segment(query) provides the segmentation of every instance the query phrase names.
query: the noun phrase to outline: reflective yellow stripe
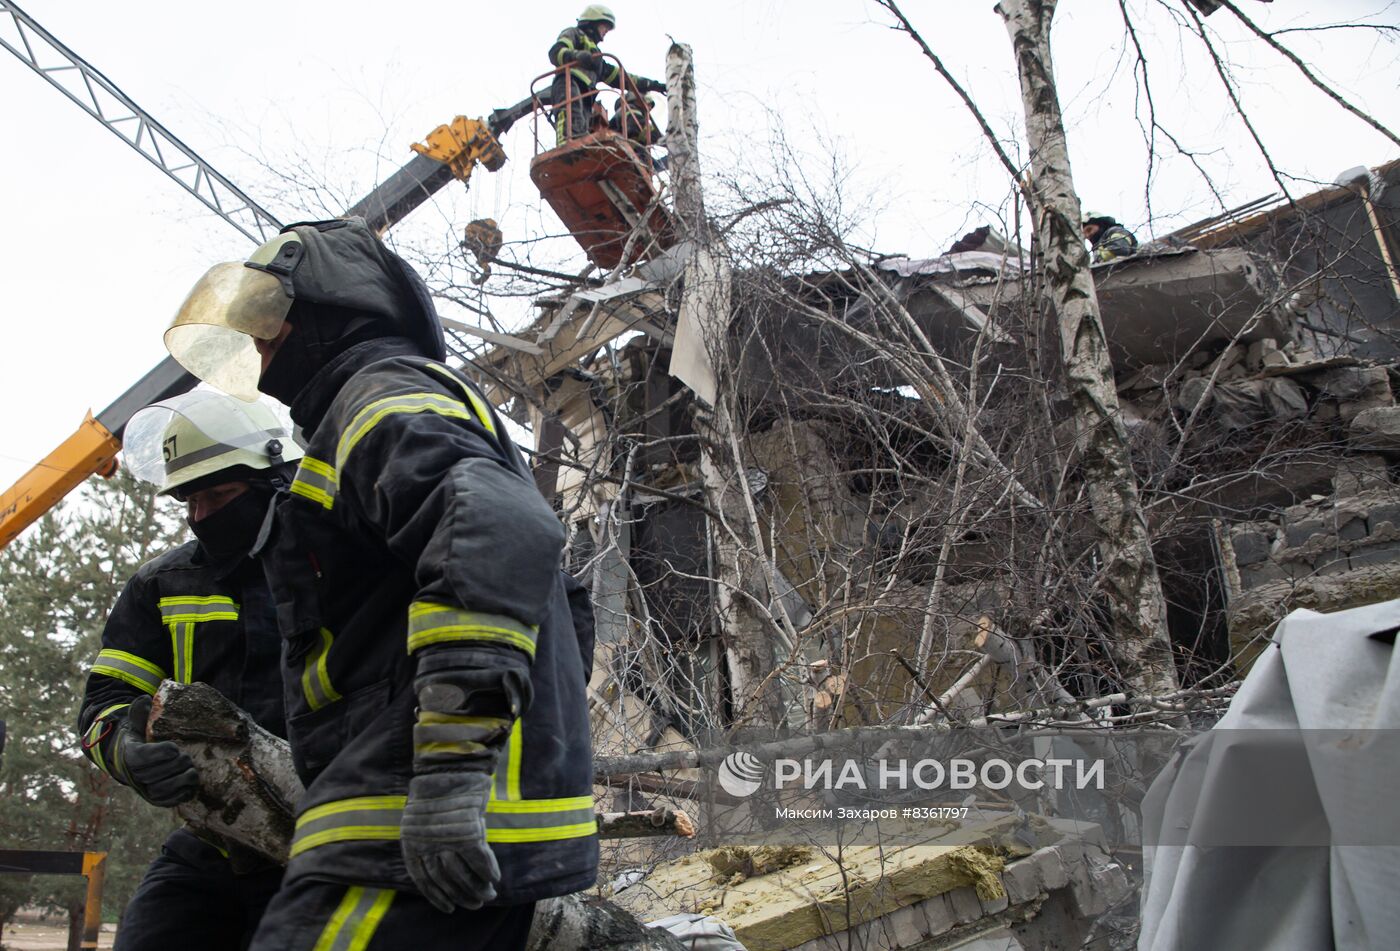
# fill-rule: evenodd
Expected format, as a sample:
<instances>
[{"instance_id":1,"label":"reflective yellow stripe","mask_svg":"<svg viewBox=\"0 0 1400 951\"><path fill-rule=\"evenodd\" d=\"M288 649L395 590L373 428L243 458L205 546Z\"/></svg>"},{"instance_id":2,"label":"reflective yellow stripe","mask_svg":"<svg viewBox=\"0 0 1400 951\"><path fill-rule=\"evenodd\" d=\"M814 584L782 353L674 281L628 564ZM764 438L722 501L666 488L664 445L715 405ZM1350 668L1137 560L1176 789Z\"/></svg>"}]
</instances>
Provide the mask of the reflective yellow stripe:
<instances>
[{"instance_id":1,"label":"reflective yellow stripe","mask_svg":"<svg viewBox=\"0 0 1400 951\"><path fill-rule=\"evenodd\" d=\"M110 774L122 782L130 784L130 778L126 773L123 760L122 748L122 744L118 742L114 744L112 752L112 760Z\"/></svg>"},{"instance_id":2,"label":"reflective yellow stripe","mask_svg":"<svg viewBox=\"0 0 1400 951\"><path fill-rule=\"evenodd\" d=\"M340 904L332 914L325 928L321 930L321 937L316 938L316 947L311 951L330 951L335 945L336 939L350 914L360 902L360 896L364 894L364 889L355 885L346 889L346 896L340 900Z\"/></svg>"},{"instance_id":3,"label":"reflective yellow stripe","mask_svg":"<svg viewBox=\"0 0 1400 951\"><path fill-rule=\"evenodd\" d=\"M181 623L200 623L225 620L233 621L238 619L237 611L217 610L218 611L194 612L186 612L168 615L162 619L168 624Z\"/></svg>"},{"instance_id":4,"label":"reflective yellow stripe","mask_svg":"<svg viewBox=\"0 0 1400 951\"><path fill-rule=\"evenodd\" d=\"M172 639L173 679L178 683L190 683L192 678L194 635L194 625L190 623L173 623L169 625Z\"/></svg>"},{"instance_id":5,"label":"reflective yellow stripe","mask_svg":"<svg viewBox=\"0 0 1400 951\"><path fill-rule=\"evenodd\" d=\"M569 798L509 801L491 800L487 806L487 842L512 843L551 841L589 836L596 833L596 818L594 813L592 795Z\"/></svg>"},{"instance_id":6,"label":"reflective yellow stripe","mask_svg":"<svg viewBox=\"0 0 1400 951\"><path fill-rule=\"evenodd\" d=\"M508 735L513 720L506 718L471 716L421 711L413 730L415 759L440 761L478 753L486 749L486 744Z\"/></svg>"},{"instance_id":7,"label":"reflective yellow stripe","mask_svg":"<svg viewBox=\"0 0 1400 951\"><path fill-rule=\"evenodd\" d=\"M418 717L418 723L422 725L442 725L455 724L488 728L500 728L510 721L505 718L474 716L453 714L430 711L421 711Z\"/></svg>"},{"instance_id":8,"label":"reflective yellow stripe","mask_svg":"<svg viewBox=\"0 0 1400 951\"><path fill-rule=\"evenodd\" d=\"M237 604L230 597L222 595L210 595L208 596L170 596L162 598L157 602L160 607L170 606L196 606L225 605L236 608Z\"/></svg>"},{"instance_id":9,"label":"reflective yellow stripe","mask_svg":"<svg viewBox=\"0 0 1400 951\"><path fill-rule=\"evenodd\" d=\"M348 889L340 904L327 923L312 951L331 951L334 945L335 940L349 915L353 912L364 891L362 887L355 886Z\"/></svg>"},{"instance_id":10,"label":"reflective yellow stripe","mask_svg":"<svg viewBox=\"0 0 1400 951\"><path fill-rule=\"evenodd\" d=\"M301 680L304 697L312 710L318 710L331 703L341 699L341 695L332 687L328 672L328 655L333 643L333 636L327 628L321 628L320 633L320 644L307 656Z\"/></svg>"},{"instance_id":11,"label":"reflective yellow stripe","mask_svg":"<svg viewBox=\"0 0 1400 951\"><path fill-rule=\"evenodd\" d=\"M158 603L163 623L168 625L179 623L198 623L219 620L238 620L238 604L227 596L213 595L211 596L181 596L161 598Z\"/></svg>"},{"instance_id":12,"label":"reflective yellow stripe","mask_svg":"<svg viewBox=\"0 0 1400 951\"><path fill-rule=\"evenodd\" d=\"M364 951L391 904L395 893L391 890L353 886L348 888L345 896L327 923L312 951Z\"/></svg>"},{"instance_id":13,"label":"reflective yellow stripe","mask_svg":"<svg viewBox=\"0 0 1400 951\"><path fill-rule=\"evenodd\" d=\"M402 809L406 801L407 796L383 796L359 797L345 800L333 801L310 809L297 818L297 826L327 817L355 811L381 809L387 810Z\"/></svg>"},{"instance_id":14,"label":"reflective yellow stripe","mask_svg":"<svg viewBox=\"0 0 1400 951\"><path fill-rule=\"evenodd\" d=\"M299 480L294 480L289 489L291 493L305 498L329 510L334 507L334 498L322 490L312 487Z\"/></svg>"},{"instance_id":15,"label":"reflective yellow stripe","mask_svg":"<svg viewBox=\"0 0 1400 951\"><path fill-rule=\"evenodd\" d=\"M488 827L486 837L487 843L496 843L509 844L564 840L564 839L588 837L597 834L597 824L595 819L588 822L534 829L500 829Z\"/></svg>"},{"instance_id":16,"label":"reflective yellow stripe","mask_svg":"<svg viewBox=\"0 0 1400 951\"><path fill-rule=\"evenodd\" d=\"M487 805L487 814L530 814L571 811L593 808L594 799L591 795L553 799L536 799L512 801L492 800Z\"/></svg>"},{"instance_id":17,"label":"reflective yellow stripe","mask_svg":"<svg viewBox=\"0 0 1400 951\"><path fill-rule=\"evenodd\" d=\"M387 397L371 402L356 415L343 433L337 448L335 467L339 471L344 471L346 461L356 445L386 417L395 414L416 414L430 412L447 417L474 421L465 404L460 401L436 393L422 392Z\"/></svg>"},{"instance_id":18,"label":"reflective yellow stripe","mask_svg":"<svg viewBox=\"0 0 1400 951\"><path fill-rule=\"evenodd\" d=\"M520 784L520 778L523 750L522 720L518 717L513 724L507 747L509 754L509 761L507 765L507 800L522 800Z\"/></svg>"},{"instance_id":19,"label":"reflective yellow stripe","mask_svg":"<svg viewBox=\"0 0 1400 951\"><path fill-rule=\"evenodd\" d=\"M334 842L368 840L397 840L400 834L399 826L406 796L377 796L355 798L331 802L308 810L298 817L290 853L292 857L314 848Z\"/></svg>"},{"instance_id":20,"label":"reflective yellow stripe","mask_svg":"<svg viewBox=\"0 0 1400 951\"><path fill-rule=\"evenodd\" d=\"M386 914L395 896L395 891L387 889L380 889L374 899L370 909L356 930L347 951L364 951L382 919Z\"/></svg>"},{"instance_id":21,"label":"reflective yellow stripe","mask_svg":"<svg viewBox=\"0 0 1400 951\"><path fill-rule=\"evenodd\" d=\"M429 363L428 367L448 379L456 388L460 389L471 405L480 423L492 436L496 436L496 427L490 410L485 402L471 386L446 367L435 363Z\"/></svg>"},{"instance_id":22,"label":"reflective yellow stripe","mask_svg":"<svg viewBox=\"0 0 1400 951\"><path fill-rule=\"evenodd\" d=\"M120 680L145 692L153 695L167 675L160 667L140 657L123 651L111 649L104 649L99 652L97 660L89 672Z\"/></svg>"},{"instance_id":23,"label":"reflective yellow stripe","mask_svg":"<svg viewBox=\"0 0 1400 951\"><path fill-rule=\"evenodd\" d=\"M409 610L408 641L407 648L410 653L424 646L451 641L482 641L504 644L524 651L532 660L535 654L538 627L525 625L506 616L466 611L452 606L430 602L412 602Z\"/></svg>"},{"instance_id":24,"label":"reflective yellow stripe","mask_svg":"<svg viewBox=\"0 0 1400 951\"><path fill-rule=\"evenodd\" d=\"M338 475L333 467L322 461L309 456L303 456L298 466L326 479L334 484L338 482Z\"/></svg>"},{"instance_id":25,"label":"reflective yellow stripe","mask_svg":"<svg viewBox=\"0 0 1400 951\"><path fill-rule=\"evenodd\" d=\"M305 836L295 841L290 852L290 857L295 857L309 850L325 845L343 841L398 840L401 834L399 825L385 826L367 826L341 826Z\"/></svg>"},{"instance_id":26,"label":"reflective yellow stripe","mask_svg":"<svg viewBox=\"0 0 1400 951\"><path fill-rule=\"evenodd\" d=\"M520 778L523 753L523 731L522 720L518 718L513 723L508 740L498 755L491 793L491 802L521 800Z\"/></svg>"},{"instance_id":27,"label":"reflective yellow stripe","mask_svg":"<svg viewBox=\"0 0 1400 951\"><path fill-rule=\"evenodd\" d=\"M104 721L107 717L130 706L128 702L123 701L109 706L101 711L93 721L85 735L86 743L84 748L96 765L105 772L110 772L102 753L99 739L103 734Z\"/></svg>"},{"instance_id":28,"label":"reflective yellow stripe","mask_svg":"<svg viewBox=\"0 0 1400 951\"><path fill-rule=\"evenodd\" d=\"M172 642L173 679L181 683L189 683L193 678L195 624L216 621L237 621L239 614L239 606L232 598L222 595L194 596L166 596L157 601L162 620L170 630Z\"/></svg>"},{"instance_id":29,"label":"reflective yellow stripe","mask_svg":"<svg viewBox=\"0 0 1400 951\"><path fill-rule=\"evenodd\" d=\"M324 804L299 817L291 852L293 857L320 846L338 842L399 840L405 796L365 797ZM571 798L511 801L493 800L487 803L487 842L518 843L553 841L596 835L597 825L591 795ZM361 822L368 814L376 818L373 824ZM314 823L315 831L308 831Z\"/></svg>"},{"instance_id":30,"label":"reflective yellow stripe","mask_svg":"<svg viewBox=\"0 0 1400 951\"><path fill-rule=\"evenodd\" d=\"M332 509L338 488L338 474L334 467L320 460L307 456L303 456L291 486L290 491L328 509Z\"/></svg>"}]
</instances>

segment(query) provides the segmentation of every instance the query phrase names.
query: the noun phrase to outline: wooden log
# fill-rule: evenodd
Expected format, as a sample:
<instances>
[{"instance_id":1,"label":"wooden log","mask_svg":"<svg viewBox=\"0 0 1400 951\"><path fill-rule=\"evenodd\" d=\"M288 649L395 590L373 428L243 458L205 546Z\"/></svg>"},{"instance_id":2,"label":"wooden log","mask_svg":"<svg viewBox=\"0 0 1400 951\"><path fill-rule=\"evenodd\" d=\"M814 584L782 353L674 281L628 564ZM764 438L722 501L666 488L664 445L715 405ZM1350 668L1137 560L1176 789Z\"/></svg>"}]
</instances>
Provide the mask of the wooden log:
<instances>
[{"instance_id":1,"label":"wooden log","mask_svg":"<svg viewBox=\"0 0 1400 951\"><path fill-rule=\"evenodd\" d=\"M154 741L172 740L193 759L201 784L195 798L176 807L177 814L195 828L240 845L276 863L287 863L295 819L294 807L304 790L293 766L288 743L258 726L250 716L213 688L203 683L185 684L165 680L154 697L147 737Z\"/></svg>"},{"instance_id":2,"label":"wooden log","mask_svg":"<svg viewBox=\"0 0 1400 951\"><path fill-rule=\"evenodd\" d=\"M674 835L691 839L696 833L695 825L685 811L663 807L648 811L597 814L600 838L615 839Z\"/></svg>"},{"instance_id":3,"label":"wooden log","mask_svg":"<svg viewBox=\"0 0 1400 951\"><path fill-rule=\"evenodd\" d=\"M173 741L193 759L201 781L196 798L175 808L178 814L195 829L249 849L270 860L283 864L288 860L295 816L295 805L304 790L295 772L288 743L259 727L250 716L209 685L164 682L153 700L147 736L153 741ZM682 810L661 807L649 811L597 814L601 838L628 838L673 835L688 838L695 836L695 822Z\"/></svg>"},{"instance_id":4,"label":"wooden log","mask_svg":"<svg viewBox=\"0 0 1400 951\"><path fill-rule=\"evenodd\" d=\"M990 714L964 722L941 722L913 725L855 727L790 737L745 747L757 757L768 760L780 757L796 757L822 750L848 750L852 743L876 743L888 740L964 730L1020 724L1031 726L1053 726L1067 731L1080 723L1085 712L1109 706L1140 707L1162 712L1164 719L1170 719L1181 713L1206 708L1224 707L1238 688L1238 682L1220 687L1182 690L1159 696L1140 696L1122 692L1036 709ZM614 783L622 777L643 773L682 769L717 768L735 749L734 745L710 748L594 757L595 781Z\"/></svg>"},{"instance_id":5,"label":"wooden log","mask_svg":"<svg viewBox=\"0 0 1400 951\"><path fill-rule=\"evenodd\" d=\"M582 951L684 951L686 946L662 929L645 927L632 915L606 899L573 895L539 901L536 905L526 951L555 951L559 949L578 949Z\"/></svg>"},{"instance_id":6,"label":"wooden log","mask_svg":"<svg viewBox=\"0 0 1400 951\"><path fill-rule=\"evenodd\" d=\"M1011 690L1021 704L1045 703L1050 705L1073 704L1075 700L1052 673L1044 668L1022 645L1005 634L989 617L984 615L978 620L979 632L975 639L975 646L982 651L1007 674L1011 681Z\"/></svg>"}]
</instances>

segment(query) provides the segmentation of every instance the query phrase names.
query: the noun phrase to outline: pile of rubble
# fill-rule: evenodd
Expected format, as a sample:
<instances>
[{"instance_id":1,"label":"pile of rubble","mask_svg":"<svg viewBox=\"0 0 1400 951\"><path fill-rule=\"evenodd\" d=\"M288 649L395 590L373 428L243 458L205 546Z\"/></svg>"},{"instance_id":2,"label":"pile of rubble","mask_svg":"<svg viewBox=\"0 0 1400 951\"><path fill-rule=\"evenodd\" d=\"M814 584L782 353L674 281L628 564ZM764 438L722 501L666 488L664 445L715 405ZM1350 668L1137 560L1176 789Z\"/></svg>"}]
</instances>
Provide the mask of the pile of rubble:
<instances>
[{"instance_id":1,"label":"pile of rubble","mask_svg":"<svg viewBox=\"0 0 1400 951\"><path fill-rule=\"evenodd\" d=\"M1274 518L1230 525L1226 561L1227 589L1230 593L1230 637L1238 655L1252 656L1251 642L1292 608L1305 607L1325 612L1400 597L1400 488L1390 480L1387 460L1375 455L1347 456L1339 467L1332 496L1320 495L1285 509Z\"/></svg>"},{"instance_id":2,"label":"pile of rubble","mask_svg":"<svg viewBox=\"0 0 1400 951\"><path fill-rule=\"evenodd\" d=\"M841 848L734 846L693 854L623 878L612 900L644 921L681 909L722 918L749 951L833 951L855 947L891 949L994 948L998 951L1039 951L1080 947L1097 919L1132 894L1126 870L1108 855L1097 825L1036 817L1029 825L1013 816L994 819L971 842L966 827L950 837L963 844L940 845L934 835L912 845L848 845Z\"/></svg>"}]
</instances>

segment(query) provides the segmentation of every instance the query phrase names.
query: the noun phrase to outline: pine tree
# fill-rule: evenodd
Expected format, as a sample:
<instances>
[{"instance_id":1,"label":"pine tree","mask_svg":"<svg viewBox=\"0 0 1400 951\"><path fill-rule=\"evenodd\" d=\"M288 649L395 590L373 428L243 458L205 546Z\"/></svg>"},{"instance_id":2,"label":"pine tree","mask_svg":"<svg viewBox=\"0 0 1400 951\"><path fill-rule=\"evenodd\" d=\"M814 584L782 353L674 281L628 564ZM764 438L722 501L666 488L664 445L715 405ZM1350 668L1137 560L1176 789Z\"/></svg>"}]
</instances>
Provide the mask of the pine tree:
<instances>
[{"instance_id":1,"label":"pine tree","mask_svg":"<svg viewBox=\"0 0 1400 951\"><path fill-rule=\"evenodd\" d=\"M76 724L87 669L99 649L104 620L127 580L143 562L181 542L186 530L171 502L155 499L153 488L121 473L110 481L90 480L80 500L50 514L0 553L0 715L6 720L7 735L0 772L0 840L11 848L109 852L103 910L109 915L122 909L174 821L171 812L153 807L94 767L80 752ZM70 936L81 921L84 887L78 878L0 876L0 928L22 906L35 905L70 914Z\"/></svg>"}]
</instances>

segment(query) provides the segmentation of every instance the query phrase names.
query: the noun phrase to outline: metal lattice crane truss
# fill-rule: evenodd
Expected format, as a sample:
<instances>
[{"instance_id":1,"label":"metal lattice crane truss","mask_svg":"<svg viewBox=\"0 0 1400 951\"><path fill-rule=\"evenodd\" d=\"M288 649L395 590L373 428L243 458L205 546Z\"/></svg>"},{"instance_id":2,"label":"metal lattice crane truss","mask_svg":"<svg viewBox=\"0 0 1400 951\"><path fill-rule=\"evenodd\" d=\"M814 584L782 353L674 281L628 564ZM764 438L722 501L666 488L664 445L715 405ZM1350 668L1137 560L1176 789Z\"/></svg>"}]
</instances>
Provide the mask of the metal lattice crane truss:
<instances>
[{"instance_id":1,"label":"metal lattice crane truss","mask_svg":"<svg viewBox=\"0 0 1400 951\"><path fill-rule=\"evenodd\" d=\"M141 108L105 76L52 35L12 2L0 0L0 33L0 46L4 46L55 88L134 149L205 206L256 244L261 244L281 231L281 223Z\"/></svg>"},{"instance_id":2,"label":"metal lattice crane truss","mask_svg":"<svg viewBox=\"0 0 1400 951\"><path fill-rule=\"evenodd\" d=\"M162 171L171 180L255 244L261 244L281 231L281 223L139 106L106 77L8 0L0 0L0 44L65 96ZM0 548L92 474L112 474L126 423L140 407L190 389L197 381L168 356L99 414L89 414L77 430L10 488L0 492ZM516 118L520 105L493 114L491 123L458 117L453 126L469 133L458 149L424 146L409 164L364 198L349 213L364 215L378 230L389 227L453 179L465 181L476 161L498 169L505 158L493 136Z\"/></svg>"}]
</instances>

